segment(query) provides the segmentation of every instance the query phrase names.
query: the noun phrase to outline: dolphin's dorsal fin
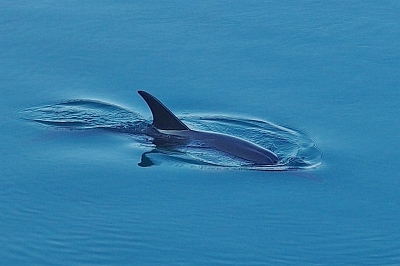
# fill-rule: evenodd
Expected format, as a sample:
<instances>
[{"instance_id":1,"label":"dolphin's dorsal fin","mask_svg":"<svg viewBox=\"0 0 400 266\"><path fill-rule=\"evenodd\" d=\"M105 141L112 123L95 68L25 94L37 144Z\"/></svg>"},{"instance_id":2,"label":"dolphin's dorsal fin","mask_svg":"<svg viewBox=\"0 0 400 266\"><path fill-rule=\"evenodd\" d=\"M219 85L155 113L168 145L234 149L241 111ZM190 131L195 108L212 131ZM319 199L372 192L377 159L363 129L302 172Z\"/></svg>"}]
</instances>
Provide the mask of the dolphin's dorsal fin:
<instances>
[{"instance_id":1,"label":"dolphin's dorsal fin","mask_svg":"<svg viewBox=\"0 0 400 266\"><path fill-rule=\"evenodd\" d=\"M156 98L150 94L144 91L137 91L141 95L148 105L152 113L153 117L153 121L152 125L158 129L163 130L191 130L180 120L165 106Z\"/></svg>"}]
</instances>

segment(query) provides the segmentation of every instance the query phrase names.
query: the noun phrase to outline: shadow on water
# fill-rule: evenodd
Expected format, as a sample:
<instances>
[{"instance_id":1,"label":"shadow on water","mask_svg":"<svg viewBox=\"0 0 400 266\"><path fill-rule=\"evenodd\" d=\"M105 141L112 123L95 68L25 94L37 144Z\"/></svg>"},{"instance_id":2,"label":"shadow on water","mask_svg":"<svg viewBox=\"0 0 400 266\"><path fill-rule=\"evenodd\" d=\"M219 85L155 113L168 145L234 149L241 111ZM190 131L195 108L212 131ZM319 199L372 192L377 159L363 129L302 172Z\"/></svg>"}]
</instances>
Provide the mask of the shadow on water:
<instances>
[{"instance_id":1,"label":"shadow on water","mask_svg":"<svg viewBox=\"0 0 400 266\"><path fill-rule=\"evenodd\" d=\"M244 118L213 115L194 115L180 116L183 122L193 129L216 132L235 136L252 142L274 152L279 157L278 165L255 165L247 161L230 155L207 146L198 141L178 142L159 140L169 136L156 132L149 121L143 118L138 112L105 102L90 100L69 100L63 102L24 109L19 114L20 118L41 124L54 129L79 130L105 130L111 132L126 134L134 137L133 139L150 150L142 154L141 159L138 165L142 167L149 167L154 165L154 157L166 157L190 165L195 165L266 171L299 170L313 168L321 164L322 154L313 141L308 135L298 130L280 126L266 121Z\"/></svg>"}]
</instances>

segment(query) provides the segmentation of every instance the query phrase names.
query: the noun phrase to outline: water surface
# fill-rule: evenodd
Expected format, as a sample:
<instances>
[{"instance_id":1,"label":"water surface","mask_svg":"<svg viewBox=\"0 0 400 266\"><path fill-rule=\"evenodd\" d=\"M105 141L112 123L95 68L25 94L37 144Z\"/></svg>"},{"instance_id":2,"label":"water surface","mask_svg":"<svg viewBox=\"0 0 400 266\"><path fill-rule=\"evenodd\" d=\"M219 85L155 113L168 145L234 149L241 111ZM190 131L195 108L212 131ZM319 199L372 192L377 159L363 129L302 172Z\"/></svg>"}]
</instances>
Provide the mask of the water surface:
<instances>
[{"instance_id":1,"label":"water surface","mask_svg":"<svg viewBox=\"0 0 400 266\"><path fill-rule=\"evenodd\" d=\"M251 162L233 156L220 151L200 141L193 140L183 145L167 145L167 147L157 147L154 143L154 134L148 133L154 131L150 121L145 120L138 112L112 104L93 100L70 100L59 103L37 107L28 108L19 112L20 117L25 120L49 126L55 129L70 130L101 130L110 132L127 134L135 141L140 143L144 147L148 147L149 151L143 153L141 161L138 165L144 167L154 165L153 161L149 158L150 154L157 154L168 155L169 159L173 159L193 165L256 170L298 170L314 168L321 164L322 153L317 148L313 140L306 134L297 130L287 128L265 121L260 120L212 115L192 115L181 118L192 129L219 133L234 136L251 142L271 151L278 156L279 160L276 165L255 165ZM158 133L163 138L170 142L169 137Z\"/></svg>"},{"instance_id":2,"label":"water surface","mask_svg":"<svg viewBox=\"0 0 400 266\"><path fill-rule=\"evenodd\" d=\"M399 187L400 83L400 25L398 1L256 1L241 3L206 1L193 2L171 1L136 2L126 1L20 1L0 2L0 115L0 258L4 265L319 265L400 265ZM138 167L142 155L153 148L144 138L127 134L109 134L99 130L75 130L81 127L135 128L151 121L149 109L137 95L136 90L148 90L193 127L238 134L263 143L269 138L259 138L259 132L294 135L303 140L312 140L323 153L322 164L315 168L299 171L242 171L196 165L172 159L171 154L150 154L156 165L149 167ZM20 111L29 109L32 118L50 122L45 125L20 119ZM74 107L59 105L72 99L90 99L84 105L78 101Z\"/></svg>"}]
</instances>

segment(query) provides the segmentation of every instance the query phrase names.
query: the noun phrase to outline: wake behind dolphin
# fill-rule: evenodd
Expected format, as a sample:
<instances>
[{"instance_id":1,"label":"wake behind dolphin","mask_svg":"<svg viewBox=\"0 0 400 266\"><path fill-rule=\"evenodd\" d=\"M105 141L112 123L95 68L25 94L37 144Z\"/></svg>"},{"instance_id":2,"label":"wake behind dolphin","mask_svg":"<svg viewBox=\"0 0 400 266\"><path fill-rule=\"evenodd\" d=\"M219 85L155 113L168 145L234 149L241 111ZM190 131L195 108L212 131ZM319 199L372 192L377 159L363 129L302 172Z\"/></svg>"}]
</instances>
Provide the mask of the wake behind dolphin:
<instances>
[{"instance_id":1,"label":"wake behind dolphin","mask_svg":"<svg viewBox=\"0 0 400 266\"><path fill-rule=\"evenodd\" d=\"M200 116L192 115L179 118L175 115L157 99L147 92L139 91L139 93L147 103L153 115L153 121L149 122L136 112L119 106L103 102L91 100L71 100L44 106L25 109L20 114L23 119L39 123L54 128L73 130L82 130L95 129L127 134L142 146L146 147L150 150L142 154L141 161L137 164L144 167L153 165L155 160L164 161L175 160L184 164L236 168L254 170L296 170L313 168L321 163L321 153L316 147L312 139L302 132L259 120L206 115Z\"/></svg>"}]
</instances>

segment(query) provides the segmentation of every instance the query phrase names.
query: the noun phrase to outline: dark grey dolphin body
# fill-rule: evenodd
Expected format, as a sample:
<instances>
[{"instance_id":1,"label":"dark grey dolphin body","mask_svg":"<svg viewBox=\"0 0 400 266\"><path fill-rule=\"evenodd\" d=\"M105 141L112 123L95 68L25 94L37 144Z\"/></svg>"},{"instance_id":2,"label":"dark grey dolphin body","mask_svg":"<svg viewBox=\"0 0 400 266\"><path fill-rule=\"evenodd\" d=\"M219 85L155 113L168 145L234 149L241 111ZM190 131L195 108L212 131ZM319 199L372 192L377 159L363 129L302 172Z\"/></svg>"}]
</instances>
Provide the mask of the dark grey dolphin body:
<instances>
[{"instance_id":1,"label":"dark grey dolphin body","mask_svg":"<svg viewBox=\"0 0 400 266\"><path fill-rule=\"evenodd\" d=\"M188 127L157 99L150 94L144 91L138 91L148 105L153 115L153 121L152 126L160 135L169 136L166 138L162 138L163 145L175 145L176 142L183 143L190 141L198 141L205 144L205 145L226 153L232 156L248 161L252 164L257 165L276 165L280 159L271 151L248 141L232 136L214 132L198 131L192 130ZM171 143L166 143L169 139Z\"/></svg>"}]
</instances>

